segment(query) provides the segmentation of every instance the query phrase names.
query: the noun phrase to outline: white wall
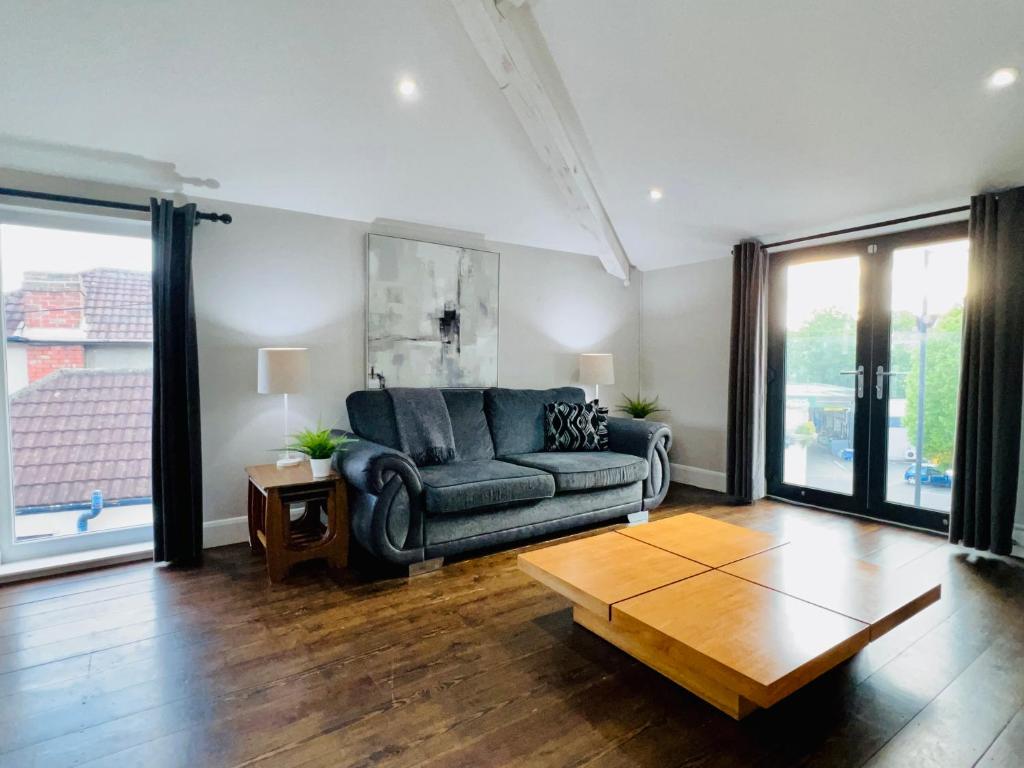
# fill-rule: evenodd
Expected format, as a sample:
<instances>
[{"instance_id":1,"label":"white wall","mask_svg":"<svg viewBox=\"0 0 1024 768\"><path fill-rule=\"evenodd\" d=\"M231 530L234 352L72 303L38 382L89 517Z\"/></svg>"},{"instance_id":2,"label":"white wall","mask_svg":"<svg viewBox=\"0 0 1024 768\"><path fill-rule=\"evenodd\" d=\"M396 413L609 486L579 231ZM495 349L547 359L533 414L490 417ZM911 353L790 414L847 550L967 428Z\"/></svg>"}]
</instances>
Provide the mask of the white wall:
<instances>
[{"instance_id":1,"label":"white wall","mask_svg":"<svg viewBox=\"0 0 1024 768\"><path fill-rule=\"evenodd\" d=\"M204 498L208 545L241 540L246 530L236 519L245 514L245 465L273 461L283 428L280 398L256 394L256 351L259 346L294 345L310 346L313 372L310 391L292 397L292 426L312 424L320 417L325 425L348 427L343 399L364 384L365 235L370 231L487 248L501 253L499 328L499 386L544 387L577 383L577 354L586 350L614 353L617 384L602 389L602 401L612 404L622 392L638 389L642 284L637 274L629 287L606 273L595 257L486 241L480 236L409 224L355 222L276 209L197 199L201 209L232 213L231 226L204 222L195 230L193 256L200 370ZM145 203L151 192L0 169L0 186ZM147 219L147 214L128 214L128 218Z\"/></svg>"},{"instance_id":2,"label":"white wall","mask_svg":"<svg viewBox=\"0 0 1024 768\"><path fill-rule=\"evenodd\" d=\"M660 404L669 410L658 417L673 426L674 438L671 459L678 471L673 478L707 487L725 490L725 476L732 277L731 258L721 259L643 273L642 347L641 380L645 394L659 396Z\"/></svg>"},{"instance_id":3,"label":"white wall","mask_svg":"<svg viewBox=\"0 0 1024 768\"><path fill-rule=\"evenodd\" d=\"M96 369L131 369L142 370L152 368L153 358L153 353L151 345L113 345L97 345L87 346L85 352L85 367Z\"/></svg>"},{"instance_id":4,"label":"white wall","mask_svg":"<svg viewBox=\"0 0 1024 768\"><path fill-rule=\"evenodd\" d=\"M7 358L6 362L7 376L7 391L9 396L28 385L28 374L27 345L20 343L8 343L7 348Z\"/></svg>"},{"instance_id":5,"label":"white wall","mask_svg":"<svg viewBox=\"0 0 1024 768\"><path fill-rule=\"evenodd\" d=\"M291 397L292 426L312 424L320 417L324 425L348 427L344 398L363 385L364 349L365 237L369 224L237 204L210 203L212 209L229 211L235 219L231 225L202 224L196 232L193 254L202 408L205 515L208 521L245 515L245 465L270 461L282 440L282 399L255 394L256 349L261 346L298 345L311 347L312 383L309 392ZM596 258L497 243L484 244L501 253L499 325L499 385L515 387L545 387L572 383L577 377L576 355L582 351L606 351L614 353L618 385L601 392L605 402L637 387L641 288L638 280L628 288L605 272ZM393 228L375 227L375 231L394 232Z\"/></svg>"}]
</instances>

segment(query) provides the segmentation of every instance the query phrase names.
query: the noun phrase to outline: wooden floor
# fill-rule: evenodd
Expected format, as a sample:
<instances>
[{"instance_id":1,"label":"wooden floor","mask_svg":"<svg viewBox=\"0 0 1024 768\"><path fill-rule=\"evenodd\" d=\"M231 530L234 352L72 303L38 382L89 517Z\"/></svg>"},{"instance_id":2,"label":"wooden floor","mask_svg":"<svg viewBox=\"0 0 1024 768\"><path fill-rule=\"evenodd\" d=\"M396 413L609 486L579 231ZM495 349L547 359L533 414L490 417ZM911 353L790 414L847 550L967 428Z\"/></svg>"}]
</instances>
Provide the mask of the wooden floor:
<instances>
[{"instance_id":1,"label":"wooden floor","mask_svg":"<svg viewBox=\"0 0 1024 768\"><path fill-rule=\"evenodd\" d=\"M848 662L776 706L737 723L571 622L569 603L516 570L516 549L448 565L443 570L411 579L370 580L354 573L339 587L314 568L301 571L284 585L268 587L261 562L242 545L211 550L202 570L171 570L140 564L0 588L0 766L197 766L592 766L1020 766L1024 748L1024 563L975 556L926 534L772 502L745 508L719 506L718 496L678 486L657 516L695 511L882 564L916 562L942 576L944 598Z\"/></svg>"}]
</instances>

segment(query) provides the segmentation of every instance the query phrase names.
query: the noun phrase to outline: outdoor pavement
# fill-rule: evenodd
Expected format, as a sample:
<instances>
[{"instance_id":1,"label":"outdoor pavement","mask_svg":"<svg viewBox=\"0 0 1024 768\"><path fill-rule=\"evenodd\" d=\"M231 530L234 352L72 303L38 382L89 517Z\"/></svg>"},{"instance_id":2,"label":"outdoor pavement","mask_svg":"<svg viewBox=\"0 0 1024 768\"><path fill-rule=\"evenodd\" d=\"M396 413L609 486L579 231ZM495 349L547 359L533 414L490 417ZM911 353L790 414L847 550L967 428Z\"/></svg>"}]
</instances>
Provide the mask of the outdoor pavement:
<instances>
[{"instance_id":1,"label":"outdoor pavement","mask_svg":"<svg viewBox=\"0 0 1024 768\"><path fill-rule=\"evenodd\" d=\"M815 488L849 494L852 489L853 462L837 459L824 446L812 445L807 448L807 463L805 481L797 483L795 478L787 472L786 481ZM906 460L888 461L887 501L914 507L915 486L904 481L904 472L914 463ZM921 490L921 507L946 512L950 511L951 489L925 486Z\"/></svg>"}]
</instances>

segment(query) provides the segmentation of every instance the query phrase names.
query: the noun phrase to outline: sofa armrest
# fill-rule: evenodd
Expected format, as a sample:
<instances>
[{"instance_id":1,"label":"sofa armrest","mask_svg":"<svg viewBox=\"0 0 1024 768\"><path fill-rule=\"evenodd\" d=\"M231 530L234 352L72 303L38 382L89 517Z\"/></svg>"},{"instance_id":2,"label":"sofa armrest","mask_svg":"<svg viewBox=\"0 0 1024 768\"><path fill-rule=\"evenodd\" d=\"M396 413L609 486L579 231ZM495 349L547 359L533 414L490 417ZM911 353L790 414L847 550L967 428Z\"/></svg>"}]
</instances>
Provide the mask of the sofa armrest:
<instances>
[{"instance_id":1,"label":"sofa armrest","mask_svg":"<svg viewBox=\"0 0 1024 768\"><path fill-rule=\"evenodd\" d=\"M396 564L407 564L424 560L423 535L422 481L418 468L409 456L399 451L345 432L334 432L354 437L358 440L336 453L334 459L335 468L348 481L350 493L349 511L353 533L363 546L377 557Z\"/></svg>"},{"instance_id":2,"label":"sofa armrest","mask_svg":"<svg viewBox=\"0 0 1024 768\"><path fill-rule=\"evenodd\" d=\"M644 458L648 461L649 467L648 477L644 484L644 509L648 510L657 507L663 500L669 488L670 478L670 466L668 451L672 444L673 437L671 427L667 424L660 422L614 417L609 417L607 424L610 450Z\"/></svg>"}]
</instances>

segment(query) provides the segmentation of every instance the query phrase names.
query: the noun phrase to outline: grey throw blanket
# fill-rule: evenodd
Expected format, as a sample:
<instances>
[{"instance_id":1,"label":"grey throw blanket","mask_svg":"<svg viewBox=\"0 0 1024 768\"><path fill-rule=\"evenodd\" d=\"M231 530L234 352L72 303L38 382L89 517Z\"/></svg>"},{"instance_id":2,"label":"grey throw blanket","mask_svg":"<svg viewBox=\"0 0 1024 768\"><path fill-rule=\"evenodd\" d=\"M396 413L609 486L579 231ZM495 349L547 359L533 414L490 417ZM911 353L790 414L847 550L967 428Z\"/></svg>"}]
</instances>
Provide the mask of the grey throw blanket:
<instances>
[{"instance_id":1,"label":"grey throw blanket","mask_svg":"<svg viewBox=\"0 0 1024 768\"><path fill-rule=\"evenodd\" d=\"M401 450L410 456L418 467L447 463L455 459L456 455L453 428L446 404L440 390L431 388L410 388L399 387L387 389L393 403L398 436Z\"/></svg>"}]
</instances>

